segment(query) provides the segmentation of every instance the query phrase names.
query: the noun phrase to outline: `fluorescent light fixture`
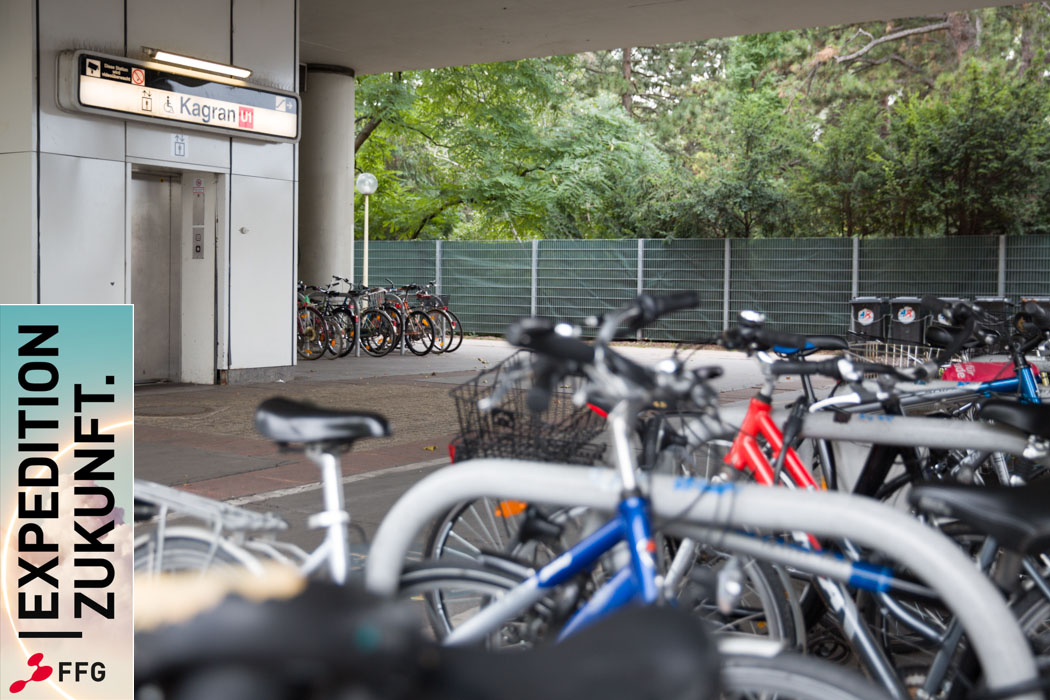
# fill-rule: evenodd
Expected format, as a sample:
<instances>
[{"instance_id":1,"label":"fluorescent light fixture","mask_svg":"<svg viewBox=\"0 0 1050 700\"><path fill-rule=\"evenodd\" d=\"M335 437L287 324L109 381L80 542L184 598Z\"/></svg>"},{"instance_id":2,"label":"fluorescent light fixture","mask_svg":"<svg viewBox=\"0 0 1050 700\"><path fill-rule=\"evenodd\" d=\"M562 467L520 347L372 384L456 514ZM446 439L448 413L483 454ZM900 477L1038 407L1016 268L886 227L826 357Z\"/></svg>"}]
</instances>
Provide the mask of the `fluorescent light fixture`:
<instances>
[{"instance_id":1,"label":"fluorescent light fixture","mask_svg":"<svg viewBox=\"0 0 1050 700\"><path fill-rule=\"evenodd\" d=\"M147 47L143 47L145 53L157 61L229 76L242 79L248 78L251 74L250 70L234 66L205 60Z\"/></svg>"}]
</instances>

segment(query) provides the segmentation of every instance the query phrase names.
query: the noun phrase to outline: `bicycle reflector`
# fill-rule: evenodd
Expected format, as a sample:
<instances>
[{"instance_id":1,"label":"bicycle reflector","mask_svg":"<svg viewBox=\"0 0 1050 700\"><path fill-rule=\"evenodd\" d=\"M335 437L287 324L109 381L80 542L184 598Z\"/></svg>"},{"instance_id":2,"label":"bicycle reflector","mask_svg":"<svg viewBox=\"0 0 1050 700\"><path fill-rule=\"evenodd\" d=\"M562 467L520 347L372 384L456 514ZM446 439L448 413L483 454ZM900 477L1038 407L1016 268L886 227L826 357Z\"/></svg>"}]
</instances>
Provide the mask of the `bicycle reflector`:
<instances>
[{"instance_id":1,"label":"bicycle reflector","mask_svg":"<svg viewBox=\"0 0 1050 700\"><path fill-rule=\"evenodd\" d=\"M507 518L519 515L525 511L527 506L526 502L507 500L499 502L499 506L495 509L494 514L498 517Z\"/></svg>"}]
</instances>

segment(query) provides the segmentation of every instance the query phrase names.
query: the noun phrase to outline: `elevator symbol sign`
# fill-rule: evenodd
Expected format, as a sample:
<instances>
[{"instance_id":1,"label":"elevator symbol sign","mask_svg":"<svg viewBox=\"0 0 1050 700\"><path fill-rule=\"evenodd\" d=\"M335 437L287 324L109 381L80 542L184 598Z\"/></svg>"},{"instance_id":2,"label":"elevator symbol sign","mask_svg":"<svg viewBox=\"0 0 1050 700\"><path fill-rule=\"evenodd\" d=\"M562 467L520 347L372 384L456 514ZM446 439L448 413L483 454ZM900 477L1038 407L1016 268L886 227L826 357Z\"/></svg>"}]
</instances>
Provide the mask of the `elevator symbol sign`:
<instances>
[{"instance_id":1,"label":"elevator symbol sign","mask_svg":"<svg viewBox=\"0 0 1050 700\"><path fill-rule=\"evenodd\" d=\"M141 86L145 84L145 71L140 68L133 68L131 72L131 80L134 85Z\"/></svg>"},{"instance_id":2,"label":"elevator symbol sign","mask_svg":"<svg viewBox=\"0 0 1050 700\"><path fill-rule=\"evenodd\" d=\"M182 134L172 134L172 157L186 158L188 155L188 150L187 137Z\"/></svg>"},{"instance_id":3,"label":"elevator symbol sign","mask_svg":"<svg viewBox=\"0 0 1050 700\"><path fill-rule=\"evenodd\" d=\"M254 129L254 108L241 106L238 109L238 124L240 128Z\"/></svg>"}]
</instances>

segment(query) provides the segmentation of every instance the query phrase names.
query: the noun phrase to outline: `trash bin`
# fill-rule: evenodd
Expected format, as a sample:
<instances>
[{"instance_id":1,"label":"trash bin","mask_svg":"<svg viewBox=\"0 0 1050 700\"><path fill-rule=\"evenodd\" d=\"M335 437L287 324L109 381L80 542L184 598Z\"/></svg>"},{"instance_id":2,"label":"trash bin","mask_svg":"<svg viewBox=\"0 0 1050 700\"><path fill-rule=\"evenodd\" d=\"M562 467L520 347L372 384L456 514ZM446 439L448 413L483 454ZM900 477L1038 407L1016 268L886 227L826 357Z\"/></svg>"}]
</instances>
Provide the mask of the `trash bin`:
<instances>
[{"instance_id":1,"label":"trash bin","mask_svg":"<svg viewBox=\"0 0 1050 700\"><path fill-rule=\"evenodd\" d=\"M924 327L928 317L921 305L921 299L917 297L895 297L890 300L890 317L888 329L888 342L913 345L922 345L924 334Z\"/></svg>"},{"instance_id":2,"label":"trash bin","mask_svg":"<svg viewBox=\"0 0 1050 700\"><path fill-rule=\"evenodd\" d=\"M889 309L887 299L882 297L856 297L850 300L851 316L850 331L864 341L886 340Z\"/></svg>"}]
</instances>

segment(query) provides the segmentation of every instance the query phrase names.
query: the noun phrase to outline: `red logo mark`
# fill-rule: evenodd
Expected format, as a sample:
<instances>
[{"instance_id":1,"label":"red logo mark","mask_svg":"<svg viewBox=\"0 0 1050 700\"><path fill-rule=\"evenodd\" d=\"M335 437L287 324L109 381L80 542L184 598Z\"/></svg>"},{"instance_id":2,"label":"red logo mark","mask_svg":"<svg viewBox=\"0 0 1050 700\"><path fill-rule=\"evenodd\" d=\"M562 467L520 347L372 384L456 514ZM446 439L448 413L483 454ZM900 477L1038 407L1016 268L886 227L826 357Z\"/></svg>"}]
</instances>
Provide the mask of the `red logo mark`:
<instances>
[{"instance_id":1,"label":"red logo mark","mask_svg":"<svg viewBox=\"0 0 1050 700\"><path fill-rule=\"evenodd\" d=\"M145 79L144 70L140 68L133 68L131 73L132 83L135 85L144 85Z\"/></svg>"},{"instance_id":2,"label":"red logo mark","mask_svg":"<svg viewBox=\"0 0 1050 700\"><path fill-rule=\"evenodd\" d=\"M52 667L44 665L40 665L43 658L43 653L35 653L27 661L28 665L37 667L28 681L15 681L10 687L10 693L18 693L22 691L29 682L38 682L43 681L50 677L53 671Z\"/></svg>"},{"instance_id":3,"label":"red logo mark","mask_svg":"<svg viewBox=\"0 0 1050 700\"><path fill-rule=\"evenodd\" d=\"M254 109L249 107L243 107L239 107L238 119L240 128L254 129Z\"/></svg>"}]
</instances>

